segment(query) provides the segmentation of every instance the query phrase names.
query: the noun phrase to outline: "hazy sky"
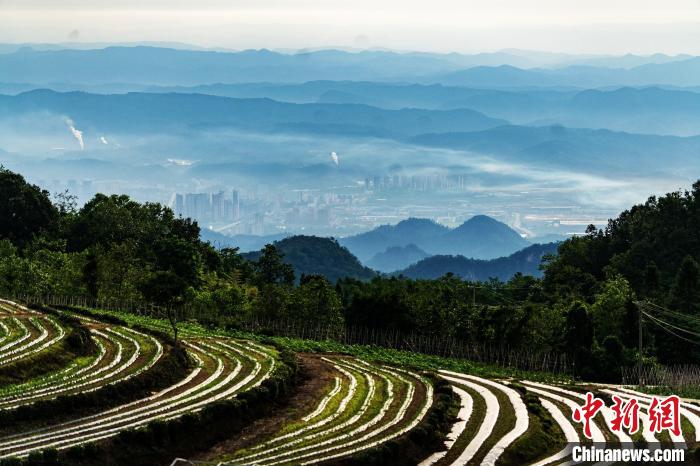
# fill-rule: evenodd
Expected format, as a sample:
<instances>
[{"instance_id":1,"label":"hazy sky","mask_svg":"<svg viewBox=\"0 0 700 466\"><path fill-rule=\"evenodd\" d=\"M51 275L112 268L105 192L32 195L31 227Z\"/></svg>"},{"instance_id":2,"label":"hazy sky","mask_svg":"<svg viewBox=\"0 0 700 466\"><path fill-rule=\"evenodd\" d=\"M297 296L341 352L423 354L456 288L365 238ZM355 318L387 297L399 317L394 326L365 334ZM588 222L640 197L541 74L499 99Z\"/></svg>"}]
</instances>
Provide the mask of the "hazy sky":
<instances>
[{"instance_id":1,"label":"hazy sky","mask_svg":"<svg viewBox=\"0 0 700 466\"><path fill-rule=\"evenodd\" d=\"M383 47L414 50L472 52L514 48L583 53L700 53L700 0L357 0L7 0L0 0L0 42L61 42L66 41L103 42L174 41L231 48L296 48L326 46Z\"/></svg>"}]
</instances>

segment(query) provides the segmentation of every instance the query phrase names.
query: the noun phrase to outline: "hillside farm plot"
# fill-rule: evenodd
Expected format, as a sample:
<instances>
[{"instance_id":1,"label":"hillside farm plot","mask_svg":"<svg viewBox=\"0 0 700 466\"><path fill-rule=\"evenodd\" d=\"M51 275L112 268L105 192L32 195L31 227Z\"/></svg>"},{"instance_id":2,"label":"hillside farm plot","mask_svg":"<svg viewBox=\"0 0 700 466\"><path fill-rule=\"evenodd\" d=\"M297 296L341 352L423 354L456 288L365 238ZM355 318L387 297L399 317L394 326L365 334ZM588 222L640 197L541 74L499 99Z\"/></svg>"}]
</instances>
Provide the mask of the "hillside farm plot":
<instances>
[{"instance_id":1,"label":"hillside farm plot","mask_svg":"<svg viewBox=\"0 0 700 466\"><path fill-rule=\"evenodd\" d=\"M311 410L289 424L284 426L273 436L223 459L222 464L241 465L245 464L266 465L299 464L312 464L344 457L369 449L402 435L417 425L423 418L432 404L433 390L431 383L417 373L381 365L375 365L350 357L328 356L323 358L324 362L332 366L333 377L324 394Z\"/></svg>"},{"instance_id":2,"label":"hillside farm plot","mask_svg":"<svg viewBox=\"0 0 700 466\"><path fill-rule=\"evenodd\" d=\"M0 301L0 368L36 355L58 343L66 337L66 329L58 323L55 319L24 307L7 301Z\"/></svg>"},{"instance_id":3,"label":"hillside farm plot","mask_svg":"<svg viewBox=\"0 0 700 466\"><path fill-rule=\"evenodd\" d=\"M164 353L163 345L154 337L129 328L114 326L99 326L91 323L91 337L99 350L97 356L81 358L60 371L32 380L0 389L0 410L12 409L39 401L72 394L89 392L97 390L104 386L126 381L148 370L158 362Z\"/></svg>"},{"instance_id":4,"label":"hillside farm plot","mask_svg":"<svg viewBox=\"0 0 700 466\"><path fill-rule=\"evenodd\" d=\"M475 376L447 371L440 371L440 376L450 382L460 397L462 408L446 445L447 450L434 454L420 464L426 466L435 464L442 465L477 464L495 465L506 449L529 429L528 409L517 391L504 384Z\"/></svg>"},{"instance_id":5,"label":"hillside farm plot","mask_svg":"<svg viewBox=\"0 0 700 466\"><path fill-rule=\"evenodd\" d=\"M648 417L648 410L652 396L624 388L604 388L594 387L590 390L595 390L602 396L609 396L615 395L624 400L628 400L633 396L639 401L640 411L640 432L631 438L624 432L611 433L608 427L614 414L609 407L603 409L603 413L596 416L592 429L593 441L597 444L607 443L611 445L627 444L632 441L645 444L647 448L654 449L671 444L675 448L687 448L696 446L700 440L700 408L690 403L681 403L681 410L683 436L667 432L659 433L652 432ZM581 405L584 398L583 392L575 391L568 387L538 384L533 382L525 382L528 390L537 392L541 396L567 405L570 409L566 410L567 422L571 417L572 411L577 405Z\"/></svg>"},{"instance_id":6,"label":"hillside farm plot","mask_svg":"<svg viewBox=\"0 0 700 466\"><path fill-rule=\"evenodd\" d=\"M510 449L517 449L521 446L514 443L521 439L526 439L535 427L528 419L532 420L532 415L523 400L522 391L537 398L538 402L556 428L558 442L553 445L545 445L534 460L526 462L534 466L541 466L559 464L572 464L572 444L594 444L598 448L637 445L643 445L651 449L660 448L662 442L683 449L695 446L700 439L700 407L690 403L682 403L683 435L653 433L645 416L648 412L651 396L625 388L609 388L581 386L564 386L526 381L517 382L522 390L515 390L515 381L498 382L474 376L447 371L440 371L440 376L449 381L461 400L461 408L453 428L445 442L445 448L422 461L419 466L478 464L496 465L501 464L513 464L503 460ZM616 395L623 399L628 399L633 396L640 400L641 428L639 433L631 436L624 432L613 432L609 427L614 416L612 409L608 406L592 419L590 440L584 436L581 425L572 421L572 412L584 403L586 390L595 390L598 395ZM552 450L558 443L562 447Z\"/></svg>"},{"instance_id":7,"label":"hillside farm plot","mask_svg":"<svg viewBox=\"0 0 700 466\"><path fill-rule=\"evenodd\" d=\"M275 355L273 351L254 343L224 338L197 338L185 340L186 350L196 364L183 380L150 396L89 416L34 430L0 438L0 458L27 456L33 452L51 448L60 450L112 437L125 430L141 427L155 420L168 420L198 411L212 403L233 398L239 393L257 386L270 376L275 367ZM26 397L40 397L52 391L90 390L131 377L151 367L162 353L162 345L147 334L124 328L103 327L92 331L100 349L99 355L80 368L67 368L62 380L57 374L48 377L44 384L40 383L32 390L23 391L16 386L12 395L6 394L2 401L7 404L27 402Z\"/></svg>"}]
</instances>

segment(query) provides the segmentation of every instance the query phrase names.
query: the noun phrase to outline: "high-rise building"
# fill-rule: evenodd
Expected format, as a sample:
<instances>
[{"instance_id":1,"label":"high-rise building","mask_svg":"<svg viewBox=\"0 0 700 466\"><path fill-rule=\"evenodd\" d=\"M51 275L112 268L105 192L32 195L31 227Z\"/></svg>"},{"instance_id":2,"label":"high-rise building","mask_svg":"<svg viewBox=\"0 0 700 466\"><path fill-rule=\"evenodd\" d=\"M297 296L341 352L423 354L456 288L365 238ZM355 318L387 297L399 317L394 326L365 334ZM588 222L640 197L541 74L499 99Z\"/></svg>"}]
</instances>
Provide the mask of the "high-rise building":
<instances>
[{"instance_id":1,"label":"high-rise building","mask_svg":"<svg viewBox=\"0 0 700 466\"><path fill-rule=\"evenodd\" d=\"M212 200L211 204L212 212L211 219L215 221L220 221L225 220L225 212L224 193L225 192L221 191L212 195Z\"/></svg>"},{"instance_id":2,"label":"high-rise building","mask_svg":"<svg viewBox=\"0 0 700 466\"><path fill-rule=\"evenodd\" d=\"M240 217L240 200L239 193L237 190L233 190L232 195L232 203L233 205L232 210L233 208L232 214L233 220L238 220Z\"/></svg>"},{"instance_id":3,"label":"high-rise building","mask_svg":"<svg viewBox=\"0 0 700 466\"><path fill-rule=\"evenodd\" d=\"M185 195L185 208L186 216L199 220L209 218L211 209L211 203L209 194L205 193L199 193L197 194L189 193Z\"/></svg>"}]
</instances>

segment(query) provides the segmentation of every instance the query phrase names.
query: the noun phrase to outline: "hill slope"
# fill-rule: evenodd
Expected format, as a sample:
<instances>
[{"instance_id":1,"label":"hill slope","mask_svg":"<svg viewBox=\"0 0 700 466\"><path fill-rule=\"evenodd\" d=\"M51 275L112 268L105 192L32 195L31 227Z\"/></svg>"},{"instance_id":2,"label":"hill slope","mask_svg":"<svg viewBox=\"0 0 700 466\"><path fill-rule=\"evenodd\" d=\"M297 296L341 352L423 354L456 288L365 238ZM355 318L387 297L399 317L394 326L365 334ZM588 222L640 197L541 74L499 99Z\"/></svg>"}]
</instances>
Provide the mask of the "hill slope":
<instances>
[{"instance_id":1,"label":"hill slope","mask_svg":"<svg viewBox=\"0 0 700 466\"><path fill-rule=\"evenodd\" d=\"M532 245L507 257L490 260L483 260L469 259L462 256L452 256L442 255L429 257L395 274L415 279L436 279L448 273L456 275L466 280L486 281L490 278L497 278L504 281L509 279L518 272L523 274L538 277L542 276L542 272L539 267L543 256L547 254L556 254L559 243L549 243Z\"/></svg>"},{"instance_id":2,"label":"hill slope","mask_svg":"<svg viewBox=\"0 0 700 466\"><path fill-rule=\"evenodd\" d=\"M368 261L376 255L384 252L389 248L398 246L403 247L412 244L419 247L448 232L448 228L428 219L409 218L394 225L383 225L365 233L339 239L340 243L347 248L361 260Z\"/></svg>"},{"instance_id":3,"label":"hill slope","mask_svg":"<svg viewBox=\"0 0 700 466\"><path fill-rule=\"evenodd\" d=\"M471 218L458 227L450 231L434 244L430 251L445 254L454 254L459 251L464 256L480 259L487 259L504 256L517 251L531 244L524 239L514 230L503 223L484 215L478 215Z\"/></svg>"},{"instance_id":4,"label":"hill slope","mask_svg":"<svg viewBox=\"0 0 700 466\"><path fill-rule=\"evenodd\" d=\"M387 273L403 269L429 256L429 254L412 244L405 246L395 246L387 248L385 252L375 254L366 264L373 269Z\"/></svg>"},{"instance_id":5,"label":"hill slope","mask_svg":"<svg viewBox=\"0 0 700 466\"><path fill-rule=\"evenodd\" d=\"M284 254L283 260L294 268L297 279L303 274L321 274L333 283L341 278L349 277L363 280L373 278L376 273L363 265L345 248L340 245L335 239L312 236L305 236L299 235L283 239L274 243L278 250ZM242 255L247 259L255 260L259 257L260 251Z\"/></svg>"}]
</instances>

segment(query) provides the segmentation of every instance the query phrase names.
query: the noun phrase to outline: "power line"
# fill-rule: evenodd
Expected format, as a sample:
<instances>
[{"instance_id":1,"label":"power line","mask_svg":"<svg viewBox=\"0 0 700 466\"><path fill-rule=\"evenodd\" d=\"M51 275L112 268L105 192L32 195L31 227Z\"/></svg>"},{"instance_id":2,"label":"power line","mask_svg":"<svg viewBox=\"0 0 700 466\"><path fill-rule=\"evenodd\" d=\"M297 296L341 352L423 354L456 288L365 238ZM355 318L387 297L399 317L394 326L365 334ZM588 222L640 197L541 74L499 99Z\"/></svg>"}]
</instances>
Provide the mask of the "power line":
<instances>
[{"instance_id":1,"label":"power line","mask_svg":"<svg viewBox=\"0 0 700 466\"><path fill-rule=\"evenodd\" d=\"M662 324L653 317L646 313L643 314L652 319L651 321L658 326L668 333L680 339L693 344L700 346L700 342L695 341L680 335L679 335L668 328Z\"/></svg>"},{"instance_id":2,"label":"power line","mask_svg":"<svg viewBox=\"0 0 700 466\"><path fill-rule=\"evenodd\" d=\"M679 327L655 317L643 311L643 314L648 317L662 324L675 329L682 332L695 336L700 337L700 333L695 332L690 330Z\"/></svg>"},{"instance_id":3,"label":"power line","mask_svg":"<svg viewBox=\"0 0 700 466\"><path fill-rule=\"evenodd\" d=\"M659 312L666 315L678 318L687 320L687 321L700 324L700 318L692 316L668 309L653 303L649 302L644 302L643 305L650 306L654 307L653 312Z\"/></svg>"}]
</instances>

